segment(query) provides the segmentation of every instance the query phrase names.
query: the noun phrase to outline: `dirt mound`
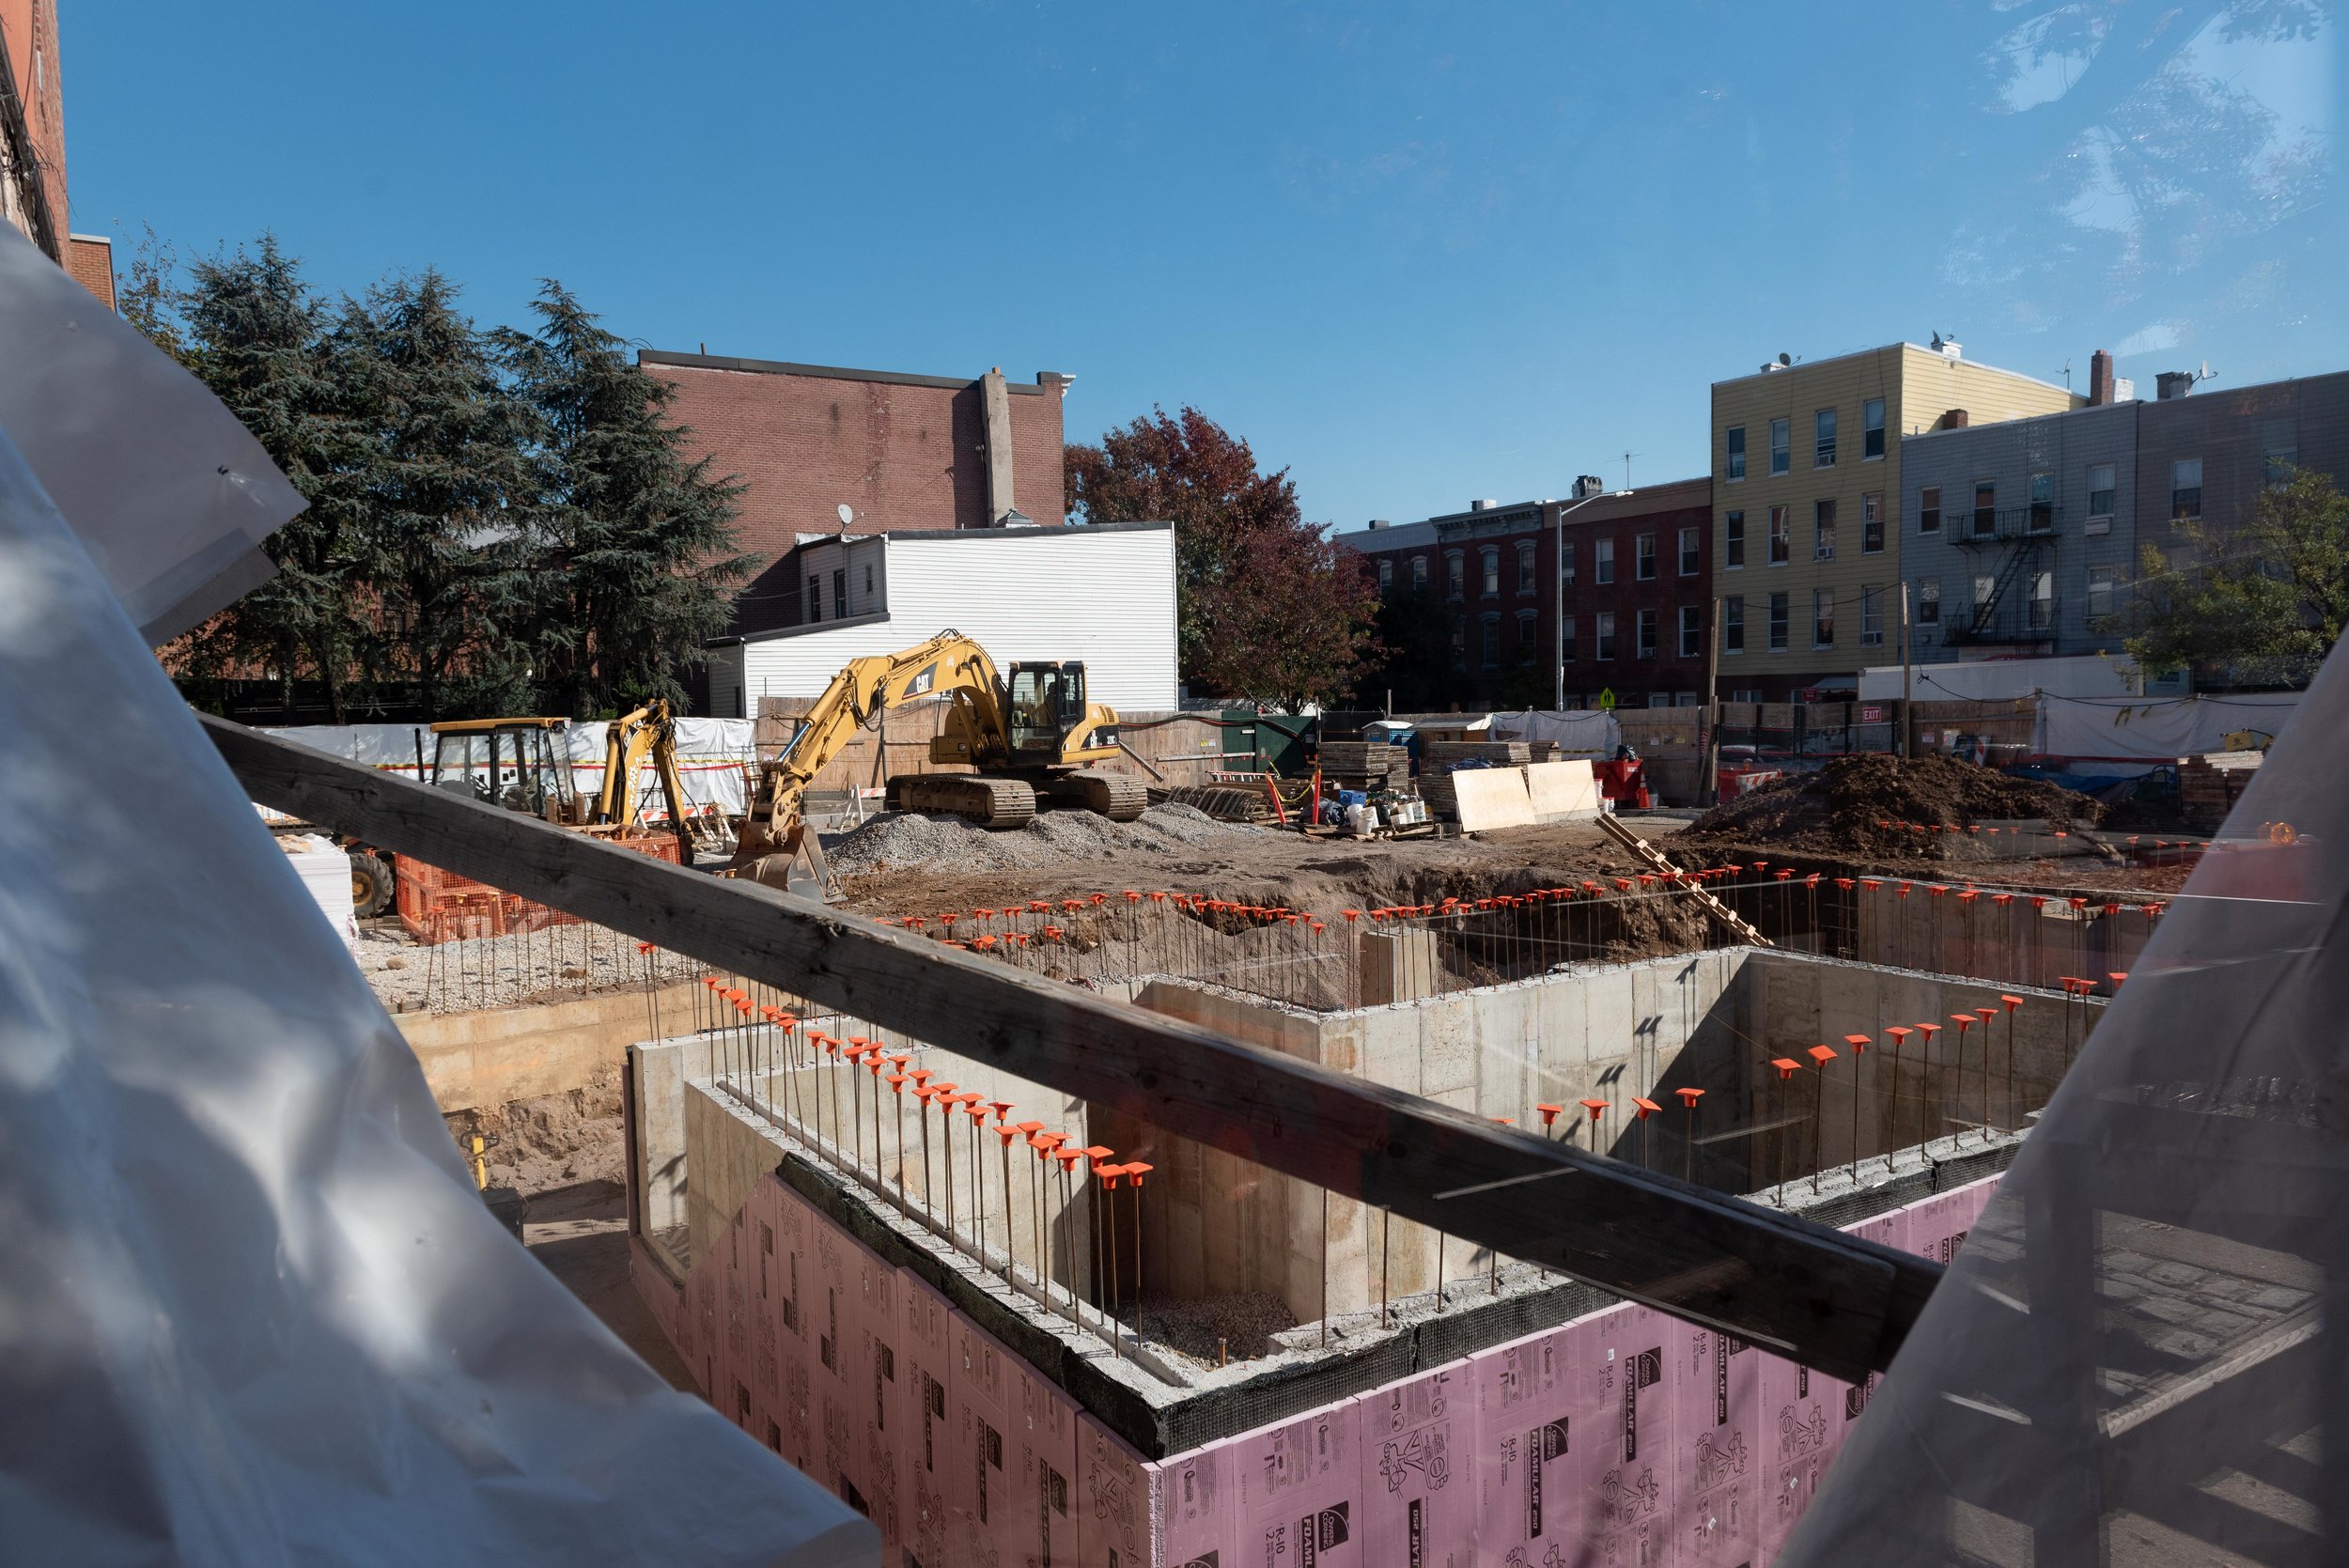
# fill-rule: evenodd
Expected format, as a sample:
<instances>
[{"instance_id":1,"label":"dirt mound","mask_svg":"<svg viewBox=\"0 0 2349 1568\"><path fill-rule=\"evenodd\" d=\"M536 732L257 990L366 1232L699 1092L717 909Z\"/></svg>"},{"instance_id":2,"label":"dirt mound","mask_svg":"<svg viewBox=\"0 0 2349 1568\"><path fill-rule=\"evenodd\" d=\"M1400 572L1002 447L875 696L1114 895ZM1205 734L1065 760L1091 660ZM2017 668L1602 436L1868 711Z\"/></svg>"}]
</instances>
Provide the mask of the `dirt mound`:
<instances>
[{"instance_id":1,"label":"dirt mound","mask_svg":"<svg viewBox=\"0 0 2349 1568\"><path fill-rule=\"evenodd\" d=\"M1887 754L1870 753L1836 758L1817 772L1783 779L1711 811L1687 830L1686 839L1880 857L1937 857L1940 839L1931 832L1918 834L1913 825L1960 829L1982 822L2045 819L2057 828L2093 826L2103 808L2092 799L2044 782L2020 779L1968 763L1932 756L1904 760Z\"/></svg>"},{"instance_id":2,"label":"dirt mound","mask_svg":"<svg viewBox=\"0 0 2349 1568\"><path fill-rule=\"evenodd\" d=\"M940 814L892 814L880 816L824 846L828 862L838 876L851 878L891 870L929 867L944 872L1035 869L1081 860L1099 860L1255 835L1253 829L1221 823L1191 807L1170 803L1151 807L1135 822L1118 823L1086 811L1043 811L1019 831L988 831L957 816Z\"/></svg>"}]
</instances>

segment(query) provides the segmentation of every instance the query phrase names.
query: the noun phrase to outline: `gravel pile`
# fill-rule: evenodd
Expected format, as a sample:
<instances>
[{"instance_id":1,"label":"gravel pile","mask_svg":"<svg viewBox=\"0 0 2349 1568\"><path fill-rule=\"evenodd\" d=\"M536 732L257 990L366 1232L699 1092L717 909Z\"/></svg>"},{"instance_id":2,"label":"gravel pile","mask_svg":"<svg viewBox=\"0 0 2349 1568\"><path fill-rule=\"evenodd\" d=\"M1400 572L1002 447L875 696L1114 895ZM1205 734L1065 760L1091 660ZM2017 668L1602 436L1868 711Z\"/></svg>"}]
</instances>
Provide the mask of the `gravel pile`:
<instances>
[{"instance_id":1,"label":"gravel pile","mask_svg":"<svg viewBox=\"0 0 2349 1568\"><path fill-rule=\"evenodd\" d=\"M925 866L964 871L1035 869L1076 860L1104 860L1253 834L1252 828L1219 822L1191 807L1170 803L1151 807L1140 819L1121 824L1089 812L1077 810L1043 811L1021 829L1006 831L986 830L959 817L940 814L893 814L880 816L848 833L826 840L825 852L832 868L843 877Z\"/></svg>"},{"instance_id":2,"label":"gravel pile","mask_svg":"<svg viewBox=\"0 0 2349 1568\"><path fill-rule=\"evenodd\" d=\"M392 1011L458 1011L516 1004L535 998L578 996L589 991L644 985L646 960L629 939L601 926L565 924L541 930L429 945L413 945L394 929L364 931L353 955L383 1004ZM686 966L673 955L662 955L664 965L681 976Z\"/></svg>"}]
</instances>

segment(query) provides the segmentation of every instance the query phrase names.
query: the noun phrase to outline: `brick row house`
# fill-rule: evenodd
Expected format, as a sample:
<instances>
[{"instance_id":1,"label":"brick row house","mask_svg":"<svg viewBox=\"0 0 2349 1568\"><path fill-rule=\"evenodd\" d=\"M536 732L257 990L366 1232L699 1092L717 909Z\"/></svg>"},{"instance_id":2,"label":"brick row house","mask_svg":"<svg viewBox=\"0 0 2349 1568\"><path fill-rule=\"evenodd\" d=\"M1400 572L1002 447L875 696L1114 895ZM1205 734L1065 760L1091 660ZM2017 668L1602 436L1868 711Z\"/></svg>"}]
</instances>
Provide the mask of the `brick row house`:
<instances>
[{"instance_id":1,"label":"brick row house","mask_svg":"<svg viewBox=\"0 0 2349 1568\"><path fill-rule=\"evenodd\" d=\"M1596 706L1605 692L1621 707L1694 704L1703 691L1712 572L1711 481L1698 477L1641 488L1628 495L1606 494L1596 479L1585 478L1569 498L1508 504L1480 500L1465 511L1401 524L1379 521L1335 538L1368 563L1383 598L1424 591L1440 602L1451 623L1450 698L1460 706L1549 706L1553 693L1552 658L1562 640L1568 706Z\"/></svg>"}]
</instances>

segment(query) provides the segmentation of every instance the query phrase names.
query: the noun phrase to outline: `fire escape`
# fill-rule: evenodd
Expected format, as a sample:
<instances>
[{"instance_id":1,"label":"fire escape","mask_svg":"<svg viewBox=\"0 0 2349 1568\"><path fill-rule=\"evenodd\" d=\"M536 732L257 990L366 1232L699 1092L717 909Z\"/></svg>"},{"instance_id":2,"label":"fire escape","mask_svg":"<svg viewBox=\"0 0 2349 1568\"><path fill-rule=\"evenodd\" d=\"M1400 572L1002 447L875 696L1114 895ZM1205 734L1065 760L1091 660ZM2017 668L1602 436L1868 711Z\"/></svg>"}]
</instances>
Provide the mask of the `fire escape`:
<instances>
[{"instance_id":1,"label":"fire escape","mask_svg":"<svg viewBox=\"0 0 2349 1568\"><path fill-rule=\"evenodd\" d=\"M2052 590L2057 564L2060 508L2048 501L2005 509L1977 508L1959 516L1952 542L1976 559L1972 604L1953 616L1945 616L1943 644L1983 646L2051 644L2056 637L2056 607ZM2047 576L2050 593L2039 597L2032 592L2043 573Z\"/></svg>"}]
</instances>

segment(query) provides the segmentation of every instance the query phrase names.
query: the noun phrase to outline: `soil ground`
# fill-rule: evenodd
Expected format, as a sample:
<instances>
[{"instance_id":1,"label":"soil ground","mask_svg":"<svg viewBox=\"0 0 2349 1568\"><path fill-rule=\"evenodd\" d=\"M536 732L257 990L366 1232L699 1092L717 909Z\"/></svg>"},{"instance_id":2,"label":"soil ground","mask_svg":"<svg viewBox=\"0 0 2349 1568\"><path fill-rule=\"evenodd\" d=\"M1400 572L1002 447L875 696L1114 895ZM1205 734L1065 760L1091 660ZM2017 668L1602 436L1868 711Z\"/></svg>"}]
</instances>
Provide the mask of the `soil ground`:
<instances>
[{"instance_id":1,"label":"soil ground","mask_svg":"<svg viewBox=\"0 0 2349 1568\"><path fill-rule=\"evenodd\" d=\"M523 1240L531 1254L623 1341L676 1388L688 1392L699 1391L630 1281L625 1192L617 1182L596 1180L526 1196Z\"/></svg>"}]
</instances>

